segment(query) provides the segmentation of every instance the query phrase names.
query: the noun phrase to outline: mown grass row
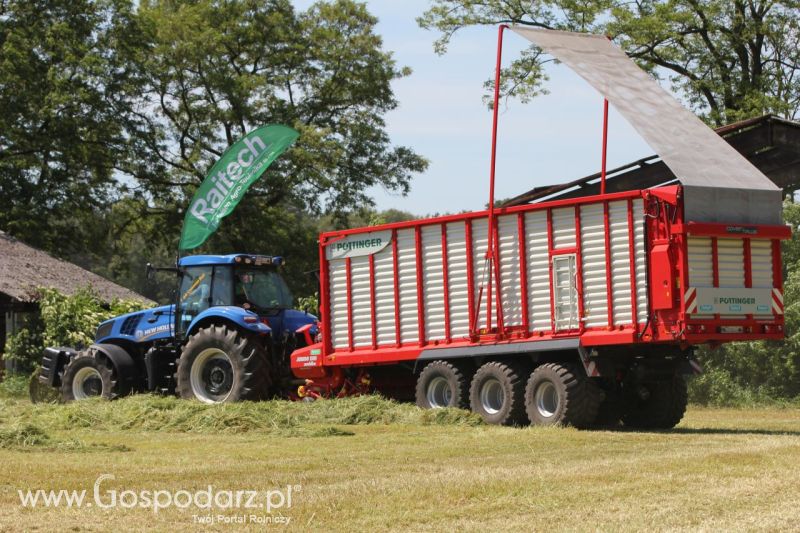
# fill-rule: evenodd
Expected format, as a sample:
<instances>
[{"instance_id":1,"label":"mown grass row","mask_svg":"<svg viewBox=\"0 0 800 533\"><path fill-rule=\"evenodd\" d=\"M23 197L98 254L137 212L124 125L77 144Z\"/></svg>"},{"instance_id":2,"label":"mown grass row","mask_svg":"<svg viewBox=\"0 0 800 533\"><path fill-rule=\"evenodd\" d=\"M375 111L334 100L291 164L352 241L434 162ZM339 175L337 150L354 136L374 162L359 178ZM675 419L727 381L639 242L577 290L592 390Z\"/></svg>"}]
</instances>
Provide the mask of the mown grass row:
<instances>
[{"instance_id":1,"label":"mown grass row","mask_svg":"<svg viewBox=\"0 0 800 533\"><path fill-rule=\"evenodd\" d=\"M469 412L456 409L422 410L413 405L400 403L377 396L367 396L310 402L269 401L211 405L169 397L149 395L137 395L110 402L100 399L62 404L32 404L20 399L0 399L0 437L7 445L24 446L50 445L49 432L82 429L117 432L122 431L199 433L234 433L261 432L288 436L319 437L348 435L353 434L340 426L379 424L423 425L457 425L472 426L481 424L480 417Z\"/></svg>"}]
</instances>

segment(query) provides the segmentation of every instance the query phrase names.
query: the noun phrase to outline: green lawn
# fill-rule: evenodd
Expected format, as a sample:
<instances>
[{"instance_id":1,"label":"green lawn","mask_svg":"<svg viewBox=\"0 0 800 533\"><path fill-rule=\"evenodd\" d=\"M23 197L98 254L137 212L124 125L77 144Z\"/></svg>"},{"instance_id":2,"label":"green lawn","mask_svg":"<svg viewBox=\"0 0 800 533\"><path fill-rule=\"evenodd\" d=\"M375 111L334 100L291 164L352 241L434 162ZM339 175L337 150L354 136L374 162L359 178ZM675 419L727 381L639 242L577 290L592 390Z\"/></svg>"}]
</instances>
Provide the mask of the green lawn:
<instances>
[{"instance_id":1,"label":"green lawn","mask_svg":"<svg viewBox=\"0 0 800 533\"><path fill-rule=\"evenodd\" d=\"M22 508L17 489L87 489L91 502L94 482L104 472L116 477L103 483L102 490L203 490L210 484L219 490L266 490L292 486L292 505L270 515L290 518L288 529L347 530L378 529L411 530L500 530L757 529L797 529L800 518L800 409L721 410L692 408L678 428L670 432L581 431L557 428L504 428L475 425L474 417L458 412L432 416L413 407L370 399L298 404L274 402L221 409L174 400L129 400L85 406L35 406L14 400L0 401L0 427L6 443L0 446L0 528L7 530L172 530L195 527L193 515L207 515L204 509L112 509ZM267 515L263 510L212 510L212 516ZM244 527L216 522L206 529L230 531Z\"/></svg>"}]
</instances>

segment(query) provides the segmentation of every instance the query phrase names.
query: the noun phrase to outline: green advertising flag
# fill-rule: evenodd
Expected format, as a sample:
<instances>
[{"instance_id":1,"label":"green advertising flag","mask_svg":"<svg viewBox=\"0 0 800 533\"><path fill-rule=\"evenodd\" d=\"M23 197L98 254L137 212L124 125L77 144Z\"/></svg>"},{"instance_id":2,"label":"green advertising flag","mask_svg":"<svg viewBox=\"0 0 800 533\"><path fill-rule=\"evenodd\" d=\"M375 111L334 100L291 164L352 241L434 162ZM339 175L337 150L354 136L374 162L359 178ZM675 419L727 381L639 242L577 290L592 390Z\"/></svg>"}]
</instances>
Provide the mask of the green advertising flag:
<instances>
[{"instance_id":1,"label":"green advertising flag","mask_svg":"<svg viewBox=\"0 0 800 533\"><path fill-rule=\"evenodd\" d=\"M198 247L218 228L222 218L230 214L238 204L252 183L256 181L275 159L287 149L298 137L299 133L290 127L279 125L267 125L254 130L227 149L210 171L193 198L186 213L179 248L184 251Z\"/></svg>"}]
</instances>

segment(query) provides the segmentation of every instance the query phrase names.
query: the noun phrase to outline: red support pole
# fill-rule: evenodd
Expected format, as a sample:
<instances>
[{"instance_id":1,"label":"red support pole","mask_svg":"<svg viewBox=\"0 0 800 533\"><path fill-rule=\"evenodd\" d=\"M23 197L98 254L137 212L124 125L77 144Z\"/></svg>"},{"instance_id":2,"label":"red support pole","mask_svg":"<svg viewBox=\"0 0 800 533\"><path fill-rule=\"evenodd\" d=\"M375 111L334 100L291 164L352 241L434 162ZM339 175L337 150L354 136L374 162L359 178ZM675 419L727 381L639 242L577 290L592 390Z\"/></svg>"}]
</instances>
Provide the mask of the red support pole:
<instances>
[{"instance_id":1,"label":"red support pole","mask_svg":"<svg viewBox=\"0 0 800 533\"><path fill-rule=\"evenodd\" d=\"M609 104L607 99L604 99L603 126L602 145L601 168L601 176L600 193L605 195L606 189L606 179L607 157L608 126L608 114Z\"/></svg>"},{"instance_id":2,"label":"red support pole","mask_svg":"<svg viewBox=\"0 0 800 533\"><path fill-rule=\"evenodd\" d=\"M346 290L347 312L347 318L348 322L347 326L348 342L349 350L353 352L354 346L353 309L352 294L352 277L351 258L347 257L345 260L346 276Z\"/></svg>"},{"instance_id":3,"label":"red support pole","mask_svg":"<svg viewBox=\"0 0 800 533\"><path fill-rule=\"evenodd\" d=\"M445 339L448 344L451 340L449 290L448 255L447 250L447 225L443 223L441 227L442 264L443 285L444 315Z\"/></svg>"},{"instance_id":4,"label":"red support pole","mask_svg":"<svg viewBox=\"0 0 800 533\"><path fill-rule=\"evenodd\" d=\"M378 344L377 331L377 324L376 303L377 305L375 290L375 263L374 261L375 257L374 254L369 256L369 272L370 294L370 307L371 327L372 349L377 349Z\"/></svg>"},{"instance_id":5,"label":"red support pole","mask_svg":"<svg viewBox=\"0 0 800 533\"><path fill-rule=\"evenodd\" d=\"M508 26L502 23L498 29L498 39L494 89L493 112L492 140L491 153L490 181L488 213L488 242L486 259L490 260L487 287L487 327L491 328L492 298L492 269L497 270L499 266L495 252L494 233L495 220L494 213L494 197L496 162L496 151L500 84L502 55L503 33Z\"/></svg>"},{"instance_id":6,"label":"red support pole","mask_svg":"<svg viewBox=\"0 0 800 533\"><path fill-rule=\"evenodd\" d=\"M400 277L399 272L398 250L397 237L397 229L392 230L392 249L393 271L393 286L395 323L396 345L398 347L402 346L401 335L400 297L399 282Z\"/></svg>"}]
</instances>

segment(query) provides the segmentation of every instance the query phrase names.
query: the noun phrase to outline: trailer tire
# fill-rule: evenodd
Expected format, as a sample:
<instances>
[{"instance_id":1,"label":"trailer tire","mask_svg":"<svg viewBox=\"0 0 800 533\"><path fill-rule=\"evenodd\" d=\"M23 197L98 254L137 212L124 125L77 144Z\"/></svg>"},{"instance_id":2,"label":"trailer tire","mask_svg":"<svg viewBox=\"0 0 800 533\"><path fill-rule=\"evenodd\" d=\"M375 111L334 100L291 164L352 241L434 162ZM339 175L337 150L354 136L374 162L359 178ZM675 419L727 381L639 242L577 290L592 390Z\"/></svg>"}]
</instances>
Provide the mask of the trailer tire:
<instances>
[{"instance_id":1,"label":"trailer tire","mask_svg":"<svg viewBox=\"0 0 800 533\"><path fill-rule=\"evenodd\" d=\"M91 397L100 397L110 400L126 394L130 390L123 390L123 381L119 379L109 361L98 351L90 348L79 352L68 361L64 369L60 390L62 400L68 402L87 399Z\"/></svg>"},{"instance_id":2,"label":"trailer tire","mask_svg":"<svg viewBox=\"0 0 800 533\"><path fill-rule=\"evenodd\" d=\"M525 405L529 421L535 425L561 425L582 428L591 427L597 417L599 407L603 399L603 392L576 367L554 363L547 363L536 368L528 380L525 392Z\"/></svg>"},{"instance_id":3,"label":"trailer tire","mask_svg":"<svg viewBox=\"0 0 800 533\"><path fill-rule=\"evenodd\" d=\"M521 425L526 423L524 398L525 390L522 368L510 363L500 362L489 362L481 366L476 372L471 382L470 391L470 406L471 410L482 417L484 421L490 424L505 425Z\"/></svg>"},{"instance_id":4,"label":"trailer tire","mask_svg":"<svg viewBox=\"0 0 800 533\"><path fill-rule=\"evenodd\" d=\"M627 409L622 418L623 423L626 427L641 429L670 429L677 425L684 416L688 401L688 391L686 381L682 375L676 375L669 379L643 384L649 394L647 398L642 398L639 394L629 395Z\"/></svg>"},{"instance_id":5,"label":"trailer tire","mask_svg":"<svg viewBox=\"0 0 800 533\"><path fill-rule=\"evenodd\" d=\"M438 360L427 364L418 377L415 396L417 405L423 409L450 407L465 409L469 407L469 379L466 372L459 365L446 361Z\"/></svg>"},{"instance_id":6,"label":"trailer tire","mask_svg":"<svg viewBox=\"0 0 800 533\"><path fill-rule=\"evenodd\" d=\"M178 395L185 399L196 399L204 403L217 403L264 399L268 394L271 381L267 356L263 345L254 338L226 325L211 325L200 329L191 335L179 358L176 376Z\"/></svg>"}]
</instances>

